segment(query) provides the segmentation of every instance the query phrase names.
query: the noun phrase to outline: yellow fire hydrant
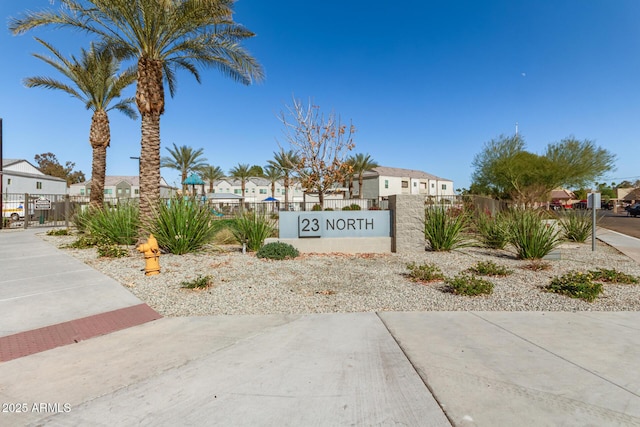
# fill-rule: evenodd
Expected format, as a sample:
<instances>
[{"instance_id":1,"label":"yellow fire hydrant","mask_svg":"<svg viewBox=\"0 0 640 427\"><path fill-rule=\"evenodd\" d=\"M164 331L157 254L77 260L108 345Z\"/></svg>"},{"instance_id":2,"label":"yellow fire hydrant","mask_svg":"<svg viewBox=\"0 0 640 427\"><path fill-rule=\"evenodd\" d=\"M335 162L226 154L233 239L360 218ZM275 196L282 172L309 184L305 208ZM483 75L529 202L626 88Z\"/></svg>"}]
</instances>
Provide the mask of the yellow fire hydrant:
<instances>
[{"instance_id":1,"label":"yellow fire hydrant","mask_svg":"<svg viewBox=\"0 0 640 427\"><path fill-rule=\"evenodd\" d=\"M159 247L157 241L154 236L150 234L149 238L145 244L140 244L137 248L137 250L145 255L145 275L149 276L159 274L160 270L160 266L159 261L160 252Z\"/></svg>"}]
</instances>

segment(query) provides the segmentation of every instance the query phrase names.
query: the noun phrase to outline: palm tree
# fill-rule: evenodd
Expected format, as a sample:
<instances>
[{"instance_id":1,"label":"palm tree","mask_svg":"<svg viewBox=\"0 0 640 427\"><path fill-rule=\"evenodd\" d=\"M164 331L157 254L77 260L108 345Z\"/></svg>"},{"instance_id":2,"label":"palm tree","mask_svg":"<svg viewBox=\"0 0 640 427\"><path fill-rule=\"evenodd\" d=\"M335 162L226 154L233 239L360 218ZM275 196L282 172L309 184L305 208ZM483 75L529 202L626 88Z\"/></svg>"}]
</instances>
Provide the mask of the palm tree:
<instances>
[{"instance_id":1,"label":"palm tree","mask_svg":"<svg viewBox=\"0 0 640 427\"><path fill-rule=\"evenodd\" d=\"M246 181L248 178L252 176L251 171L249 164L239 164L228 172L230 176L241 180L242 197L245 197L245 193Z\"/></svg>"},{"instance_id":2,"label":"palm tree","mask_svg":"<svg viewBox=\"0 0 640 427\"><path fill-rule=\"evenodd\" d=\"M362 199L363 176L365 172L369 171L379 166L371 157L369 154L356 154L353 159L353 173L358 176L358 198Z\"/></svg>"},{"instance_id":3,"label":"palm tree","mask_svg":"<svg viewBox=\"0 0 640 427\"><path fill-rule=\"evenodd\" d=\"M280 152L274 152L274 160L268 160L269 165L279 169L282 173L285 189L284 202L287 209L289 204L288 195L290 184L291 176L296 166L300 163L300 159L296 152L292 150L285 152L282 148Z\"/></svg>"},{"instance_id":4,"label":"palm tree","mask_svg":"<svg viewBox=\"0 0 640 427\"><path fill-rule=\"evenodd\" d=\"M90 203L92 207L102 207L104 200L104 189L106 170L106 150L110 143L110 128L108 112L115 109L134 119L138 117L132 107L134 98L119 99L123 90L134 82L136 77L135 70L127 70L119 74L120 63L108 51L97 51L92 43L88 51L82 48L79 60L74 55L67 59L51 45L40 39L35 39L50 51L55 58L34 54L34 56L50 65L66 77L72 84L67 83L48 77L38 76L25 78L24 82L27 87L40 87L62 91L83 102L87 110L93 111L89 135L89 141L92 147L92 165Z\"/></svg>"},{"instance_id":5,"label":"palm tree","mask_svg":"<svg viewBox=\"0 0 640 427\"><path fill-rule=\"evenodd\" d=\"M264 169L264 177L270 181L271 187L271 197L275 199L275 187L277 182L284 177L283 173L280 168L278 168L272 165L267 165Z\"/></svg>"},{"instance_id":6,"label":"palm tree","mask_svg":"<svg viewBox=\"0 0 640 427\"><path fill-rule=\"evenodd\" d=\"M203 167L207 166L207 159L202 157L203 152L202 148L195 150L192 148L185 145L177 147L175 143L173 145L173 149L166 147L170 154L170 156L162 157L160 166L177 170L181 172L181 180L183 192L187 191L184 183L190 173L199 171Z\"/></svg>"},{"instance_id":7,"label":"palm tree","mask_svg":"<svg viewBox=\"0 0 640 427\"><path fill-rule=\"evenodd\" d=\"M348 188L349 198L353 198L353 186L354 172L355 160L354 156L349 156L344 163L347 168L347 172L345 174L345 181L346 179L345 185Z\"/></svg>"},{"instance_id":8,"label":"palm tree","mask_svg":"<svg viewBox=\"0 0 640 427\"><path fill-rule=\"evenodd\" d=\"M263 79L263 69L241 45L242 41L255 35L232 20L234 0L60 0L61 7L57 10L26 12L24 17L11 19L9 27L15 35L43 26L67 27L80 30L98 37L101 45L113 50L120 58L136 60L137 66L136 104L142 117L141 131L140 176L140 218L145 223L152 217L153 207L160 200L160 116L164 113L165 97L163 82L167 83L170 94L174 95L176 87L176 71L180 68L189 72L200 82L199 67L214 67L228 77L247 85Z\"/></svg>"},{"instance_id":9,"label":"palm tree","mask_svg":"<svg viewBox=\"0 0 640 427\"><path fill-rule=\"evenodd\" d=\"M224 177L225 175L222 169L218 166L207 165L200 169L200 174L202 179L209 182L209 193L213 193L214 182Z\"/></svg>"}]
</instances>

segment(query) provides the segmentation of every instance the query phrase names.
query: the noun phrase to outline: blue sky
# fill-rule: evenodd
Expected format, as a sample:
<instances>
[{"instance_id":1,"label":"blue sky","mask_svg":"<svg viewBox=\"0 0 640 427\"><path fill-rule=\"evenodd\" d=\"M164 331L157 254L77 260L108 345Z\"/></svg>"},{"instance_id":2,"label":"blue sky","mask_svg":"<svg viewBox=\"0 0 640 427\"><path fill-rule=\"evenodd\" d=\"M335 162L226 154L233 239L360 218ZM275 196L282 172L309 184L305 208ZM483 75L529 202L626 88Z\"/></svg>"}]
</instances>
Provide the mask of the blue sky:
<instances>
[{"instance_id":1,"label":"blue sky","mask_svg":"<svg viewBox=\"0 0 640 427\"><path fill-rule=\"evenodd\" d=\"M162 156L173 143L203 149L208 162L227 171L239 163L265 165L280 144L288 148L278 116L295 97L304 100L312 99L326 113L334 111L357 128L354 153L369 153L380 165L422 170L454 181L455 188L470 186L473 159L486 142L502 134L514 134L516 122L530 152L542 153L547 145L569 136L593 141L617 155L617 169L604 177L605 182L640 179L637 158L640 126L640 3L635 0L450 1L410 0L396 4L358 0L295 1L291 0L238 0L235 19L258 34L245 45L266 69L266 81L248 87L232 82L214 70L203 70L201 85L188 74L179 74L177 96L168 100L161 122ZM91 156L88 135L91 115L80 102L56 91L24 88L22 78L37 75L55 76L54 70L30 54L44 51L32 36L44 38L66 54L75 54L90 41L77 32L48 29L13 37L6 28L6 19L24 11L52 7L49 0L0 1L0 16L5 18L5 30L0 31L0 115L4 123L4 158L23 158L32 162L35 154L52 151L61 163L71 161L90 178ZM137 175L137 162L129 158L140 154L140 124L115 112L111 114L112 141L107 156L107 175ZM169 183L179 184L178 172L162 169L162 174Z\"/></svg>"}]
</instances>

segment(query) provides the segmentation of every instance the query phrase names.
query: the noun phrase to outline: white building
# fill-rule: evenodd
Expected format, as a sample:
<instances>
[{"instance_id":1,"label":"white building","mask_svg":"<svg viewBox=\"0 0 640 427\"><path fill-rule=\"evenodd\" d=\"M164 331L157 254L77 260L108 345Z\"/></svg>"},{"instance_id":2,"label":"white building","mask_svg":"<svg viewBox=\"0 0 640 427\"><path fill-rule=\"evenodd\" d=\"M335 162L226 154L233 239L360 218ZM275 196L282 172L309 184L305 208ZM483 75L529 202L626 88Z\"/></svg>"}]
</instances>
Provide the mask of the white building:
<instances>
[{"instance_id":1,"label":"white building","mask_svg":"<svg viewBox=\"0 0 640 427\"><path fill-rule=\"evenodd\" d=\"M272 197L283 202L285 193L284 180L276 181L274 194L272 196L272 186L270 180L263 178L256 177L248 178L245 183L245 192L243 196L242 191L241 179L226 177L214 182L213 193L228 193L244 197L244 202L252 203L261 201L267 198ZM303 192L299 183L293 183L289 187L289 191L288 198L290 203L303 201ZM208 181L205 185L205 191L209 189Z\"/></svg>"},{"instance_id":2,"label":"white building","mask_svg":"<svg viewBox=\"0 0 640 427\"><path fill-rule=\"evenodd\" d=\"M63 195L67 193L67 183L64 179L47 175L43 173L36 167L26 160L20 159L3 159L2 162L3 171L2 176L2 191L4 195L11 194L50 195Z\"/></svg>"},{"instance_id":3,"label":"white building","mask_svg":"<svg viewBox=\"0 0 640 427\"><path fill-rule=\"evenodd\" d=\"M112 199L127 199L140 197L140 185L138 176L105 176L104 197L106 202ZM80 183L72 184L69 189L70 196L89 196L91 191L91 180ZM160 198L170 198L176 194L176 189L168 185L166 181L161 176L160 187Z\"/></svg>"},{"instance_id":4,"label":"white building","mask_svg":"<svg viewBox=\"0 0 640 427\"><path fill-rule=\"evenodd\" d=\"M424 195L426 200L429 196L436 197L451 197L455 195L453 181L448 179L442 178L422 171L398 168L386 167L381 166L373 169L367 172L363 175L363 198L367 199L386 200L390 195L405 194L415 194ZM358 195L358 179L356 175L354 179L354 194Z\"/></svg>"}]
</instances>

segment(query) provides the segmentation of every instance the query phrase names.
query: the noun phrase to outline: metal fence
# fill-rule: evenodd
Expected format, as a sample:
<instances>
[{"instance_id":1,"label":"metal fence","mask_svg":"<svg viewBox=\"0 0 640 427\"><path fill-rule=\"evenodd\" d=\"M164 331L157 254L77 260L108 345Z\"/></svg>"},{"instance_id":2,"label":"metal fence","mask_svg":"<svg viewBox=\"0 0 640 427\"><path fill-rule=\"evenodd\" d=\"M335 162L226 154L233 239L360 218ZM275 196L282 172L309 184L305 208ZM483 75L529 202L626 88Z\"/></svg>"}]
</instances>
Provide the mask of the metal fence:
<instances>
[{"instance_id":1,"label":"metal fence","mask_svg":"<svg viewBox=\"0 0 640 427\"><path fill-rule=\"evenodd\" d=\"M2 217L1 228L16 228L68 226L73 207L68 195L54 194L40 194L36 195L12 193L2 194Z\"/></svg>"}]
</instances>

